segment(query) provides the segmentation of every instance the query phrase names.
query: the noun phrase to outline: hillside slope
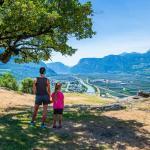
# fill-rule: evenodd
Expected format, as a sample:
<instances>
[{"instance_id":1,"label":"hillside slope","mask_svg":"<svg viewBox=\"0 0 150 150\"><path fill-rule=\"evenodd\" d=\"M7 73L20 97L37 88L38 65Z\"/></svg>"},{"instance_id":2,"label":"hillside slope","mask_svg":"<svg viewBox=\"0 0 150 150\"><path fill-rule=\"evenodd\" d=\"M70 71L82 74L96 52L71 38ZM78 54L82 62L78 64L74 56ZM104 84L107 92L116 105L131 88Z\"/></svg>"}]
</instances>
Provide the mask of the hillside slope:
<instances>
[{"instance_id":1,"label":"hillside slope","mask_svg":"<svg viewBox=\"0 0 150 150\"><path fill-rule=\"evenodd\" d=\"M0 104L0 109L4 109L9 107L9 108L18 106L18 107L22 106L26 106L31 107L34 105L34 101L35 97L34 95L26 94L20 94L14 91L9 91L2 88L0 88L0 100L1 106ZM96 96L92 96L83 94L75 94L65 93L65 105L81 104L94 105L101 105L108 104L114 102L115 102L115 100L100 98Z\"/></svg>"},{"instance_id":2,"label":"hillside slope","mask_svg":"<svg viewBox=\"0 0 150 150\"><path fill-rule=\"evenodd\" d=\"M46 124L48 128L43 130L39 128L41 119L41 109L37 118L36 127L32 128L28 124L31 119L32 114L31 110L31 106L33 106L34 100L34 96L32 95L24 94L22 95L12 91L7 91L0 88L0 99L1 103L0 108L0 145L1 149L13 149L17 150L24 149L70 149L74 150L79 149L92 149L115 150L149 150L150 144L150 101L148 100L140 101L136 103L132 103L132 106L128 105L126 110L122 110L114 111L103 112L95 110L82 109L81 105L74 107L74 105L70 105L69 107L64 109L63 122L63 129L52 129L52 109L49 110ZM65 94L65 98L66 104L85 104L83 105L91 104L95 104L100 106L109 103L114 102L86 95L78 94Z\"/></svg>"}]
</instances>

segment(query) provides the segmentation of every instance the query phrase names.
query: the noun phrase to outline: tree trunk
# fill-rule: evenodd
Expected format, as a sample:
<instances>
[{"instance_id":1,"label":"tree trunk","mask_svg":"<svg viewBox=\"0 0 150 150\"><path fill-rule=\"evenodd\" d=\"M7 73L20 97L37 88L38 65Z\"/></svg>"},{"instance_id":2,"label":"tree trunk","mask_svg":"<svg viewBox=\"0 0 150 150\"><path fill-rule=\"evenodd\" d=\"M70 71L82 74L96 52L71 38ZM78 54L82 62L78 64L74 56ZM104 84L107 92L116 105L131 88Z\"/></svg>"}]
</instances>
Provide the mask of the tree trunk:
<instances>
[{"instance_id":1,"label":"tree trunk","mask_svg":"<svg viewBox=\"0 0 150 150\"><path fill-rule=\"evenodd\" d=\"M0 0L0 7L4 2L4 0Z\"/></svg>"},{"instance_id":2,"label":"tree trunk","mask_svg":"<svg viewBox=\"0 0 150 150\"><path fill-rule=\"evenodd\" d=\"M7 63L10 59L12 54L12 50L8 49L6 50L1 54L0 55L0 61L4 63Z\"/></svg>"}]
</instances>

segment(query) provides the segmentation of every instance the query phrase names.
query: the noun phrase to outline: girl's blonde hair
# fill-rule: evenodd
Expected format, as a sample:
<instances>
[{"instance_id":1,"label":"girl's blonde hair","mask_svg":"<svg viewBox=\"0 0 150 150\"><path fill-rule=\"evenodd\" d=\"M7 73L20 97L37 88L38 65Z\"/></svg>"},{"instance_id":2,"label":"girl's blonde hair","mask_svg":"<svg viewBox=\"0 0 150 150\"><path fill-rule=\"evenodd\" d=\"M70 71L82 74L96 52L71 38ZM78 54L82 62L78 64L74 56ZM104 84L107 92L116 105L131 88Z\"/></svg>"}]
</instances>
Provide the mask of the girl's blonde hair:
<instances>
[{"instance_id":1,"label":"girl's blonde hair","mask_svg":"<svg viewBox=\"0 0 150 150\"><path fill-rule=\"evenodd\" d=\"M57 82L55 85L54 96L54 100L57 100L57 93L59 89L60 91L62 84L59 82Z\"/></svg>"},{"instance_id":2,"label":"girl's blonde hair","mask_svg":"<svg viewBox=\"0 0 150 150\"><path fill-rule=\"evenodd\" d=\"M55 88L54 93L58 93L56 92L61 89L61 85L63 85L59 82L58 81L55 85Z\"/></svg>"}]
</instances>

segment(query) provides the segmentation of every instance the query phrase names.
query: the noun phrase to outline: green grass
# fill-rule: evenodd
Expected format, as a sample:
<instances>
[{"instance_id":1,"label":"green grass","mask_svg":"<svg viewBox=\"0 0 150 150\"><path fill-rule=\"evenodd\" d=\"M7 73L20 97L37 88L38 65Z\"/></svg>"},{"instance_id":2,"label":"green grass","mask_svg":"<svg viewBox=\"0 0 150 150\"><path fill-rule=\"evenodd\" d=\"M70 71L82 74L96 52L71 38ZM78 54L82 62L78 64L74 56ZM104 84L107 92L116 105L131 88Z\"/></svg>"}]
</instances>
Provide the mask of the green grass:
<instances>
[{"instance_id":1,"label":"green grass","mask_svg":"<svg viewBox=\"0 0 150 150\"><path fill-rule=\"evenodd\" d=\"M77 139L79 137L73 132L67 131L67 127L63 127L65 128L60 130L56 129L56 130L51 127L47 129L41 129L40 126L41 114L42 116L41 110L37 116L37 120L36 127L31 127L29 124L31 116L31 112L30 109L25 108L24 110L19 108L13 108L12 110L8 110L12 112L13 113L8 113L0 117L0 149L5 150L26 150L34 148L43 148L64 149L72 149L72 145L73 146L77 148L79 147L82 148L87 149L91 147L91 145L86 145L74 143L73 140ZM80 123L82 121L87 121L90 119L95 119L93 116L88 113L79 113L73 112L75 113L69 112L64 112L64 122L76 122ZM47 125L52 125L52 112L48 113ZM107 146L105 145L106 146L101 145L97 145L97 148L102 148Z\"/></svg>"}]
</instances>

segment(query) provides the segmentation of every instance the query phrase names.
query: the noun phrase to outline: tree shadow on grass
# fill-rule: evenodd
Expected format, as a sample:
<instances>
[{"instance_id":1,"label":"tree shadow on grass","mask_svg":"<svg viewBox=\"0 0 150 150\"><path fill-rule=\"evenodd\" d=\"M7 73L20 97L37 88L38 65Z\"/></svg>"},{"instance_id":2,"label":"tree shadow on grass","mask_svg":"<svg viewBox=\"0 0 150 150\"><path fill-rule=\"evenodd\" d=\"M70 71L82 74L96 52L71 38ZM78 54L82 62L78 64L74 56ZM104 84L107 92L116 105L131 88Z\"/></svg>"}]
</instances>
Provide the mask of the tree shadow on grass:
<instances>
[{"instance_id":1,"label":"tree shadow on grass","mask_svg":"<svg viewBox=\"0 0 150 150\"><path fill-rule=\"evenodd\" d=\"M64 124L63 129L58 130L58 129L55 130L51 128L49 120L52 120L52 112L48 113L48 119L47 125L48 123L49 128L44 130L39 127L40 124L41 112L39 114L37 118L37 126L32 128L28 124L30 120L31 116L31 108L27 106L22 107L18 107L8 109L10 113L4 114L0 119L0 149L4 150L6 149L25 150L34 148L65 149L97 149L122 149L120 150L126 149L126 146L135 147L141 149L148 149L150 145L148 135L150 134L145 130L139 129L144 125L134 120L126 121L111 117L101 115L101 113L93 112L64 112Z\"/></svg>"},{"instance_id":2,"label":"tree shadow on grass","mask_svg":"<svg viewBox=\"0 0 150 150\"><path fill-rule=\"evenodd\" d=\"M87 134L87 137L83 140L81 144L80 140L78 142L81 146L89 144L89 148L93 146L93 144L98 144L98 146L102 145L106 145L105 144L109 146L109 148L116 149L122 149L120 150L126 149L126 146L135 147L139 149L149 149L150 145L150 133L142 128L144 126L143 123L138 122L135 120L123 120L113 117L111 117L105 116L100 113L92 113L88 112L86 113L74 113L70 114L66 113L66 118L69 118L69 120L73 120L75 123L71 130L74 131L74 135L78 132L82 132ZM87 144L87 140L89 141Z\"/></svg>"}]
</instances>

